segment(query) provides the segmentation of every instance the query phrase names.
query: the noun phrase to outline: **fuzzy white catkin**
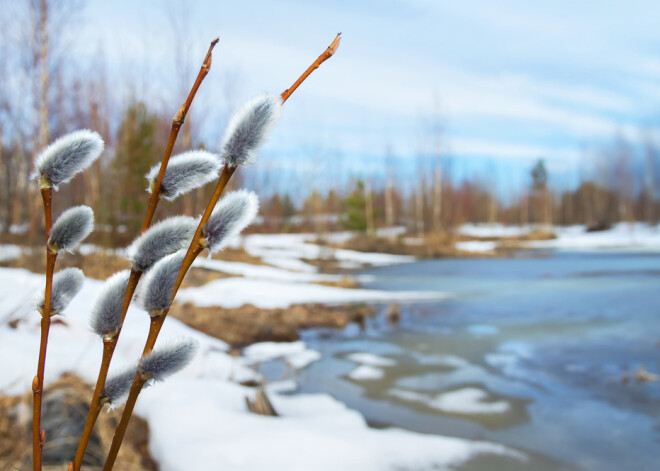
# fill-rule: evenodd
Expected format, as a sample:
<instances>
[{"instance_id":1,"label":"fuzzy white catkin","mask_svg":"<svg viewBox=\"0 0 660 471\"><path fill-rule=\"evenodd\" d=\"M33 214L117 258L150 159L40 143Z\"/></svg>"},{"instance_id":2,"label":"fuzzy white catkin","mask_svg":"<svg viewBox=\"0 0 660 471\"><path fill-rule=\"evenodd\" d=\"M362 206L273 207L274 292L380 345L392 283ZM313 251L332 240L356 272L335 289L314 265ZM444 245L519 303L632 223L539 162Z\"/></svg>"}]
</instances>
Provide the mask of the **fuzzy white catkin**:
<instances>
[{"instance_id":1,"label":"fuzzy white catkin","mask_svg":"<svg viewBox=\"0 0 660 471\"><path fill-rule=\"evenodd\" d=\"M105 383L101 396L101 402L109 402L111 409L119 406L124 402L128 395L136 372L136 368L128 369L118 374L114 374L109 377Z\"/></svg>"},{"instance_id":2,"label":"fuzzy white catkin","mask_svg":"<svg viewBox=\"0 0 660 471\"><path fill-rule=\"evenodd\" d=\"M222 162L218 156L206 151L197 150L195 151L189 151L171 158L167 166L161 183L160 194L165 198L169 200L173 200L182 195L202 186L207 183L216 179L218 175ZM151 168L146 177L149 183L147 191L152 192L160 169L160 164Z\"/></svg>"},{"instance_id":3,"label":"fuzzy white catkin","mask_svg":"<svg viewBox=\"0 0 660 471\"><path fill-rule=\"evenodd\" d=\"M58 218L52 227L48 241L48 246L51 251L57 252L61 250L70 252L76 249L81 242L92 232L94 217L92 209L87 206L82 205L67 209Z\"/></svg>"},{"instance_id":4,"label":"fuzzy white catkin","mask_svg":"<svg viewBox=\"0 0 660 471\"><path fill-rule=\"evenodd\" d=\"M60 271L53 276L51 295L51 307L50 316L61 314L68 305L72 299L79 291L82 287L85 278L82 270L75 268L67 268ZM42 293L41 297L38 302L37 306L40 312L43 312L45 301L45 293Z\"/></svg>"},{"instance_id":5,"label":"fuzzy white catkin","mask_svg":"<svg viewBox=\"0 0 660 471\"><path fill-rule=\"evenodd\" d=\"M88 167L103 152L104 142L98 133L88 130L79 130L61 137L51 144L35 158L35 171L31 176L39 180L42 187L53 187L57 189L58 185L70 181L74 175Z\"/></svg>"},{"instance_id":6,"label":"fuzzy white catkin","mask_svg":"<svg viewBox=\"0 0 660 471\"><path fill-rule=\"evenodd\" d=\"M164 257L189 246L198 224L197 220L188 216L174 216L161 221L150 228L133 242L127 249L127 257L136 271L140 272L144 272L150 269L156 262Z\"/></svg>"},{"instance_id":7,"label":"fuzzy white catkin","mask_svg":"<svg viewBox=\"0 0 660 471\"><path fill-rule=\"evenodd\" d=\"M260 146L264 143L277 121L280 115L282 100L279 95L264 94L254 98L245 104L232 118L224 135L221 153L222 158L229 167L251 164L256 158Z\"/></svg>"},{"instance_id":8,"label":"fuzzy white catkin","mask_svg":"<svg viewBox=\"0 0 660 471\"><path fill-rule=\"evenodd\" d=\"M231 237L237 235L254 220L257 214L259 205L257 195L253 192L245 190L239 190L234 192L229 193L220 200L209 219L203 230L203 236L206 240L207 247L211 253L215 253L225 247Z\"/></svg>"},{"instance_id":9,"label":"fuzzy white catkin","mask_svg":"<svg viewBox=\"0 0 660 471\"><path fill-rule=\"evenodd\" d=\"M198 343L192 339L183 339L172 342L158 349L154 350L141 359L138 368L141 373L148 378L157 381L161 381L174 374L187 366L193 359L198 349Z\"/></svg>"},{"instance_id":10,"label":"fuzzy white catkin","mask_svg":"<svg viewBox=\"0 0 660 471\"><path fill-rule=\"evenodd\" d=\"M119 329L121 324L121 313L130 274L130 270L125 270L114 274L106 280L93 308L90 323L93 331L103 339L109 338L115 335Z\"/></svg>"},{"instance_id":11,"label":"fuzzy white catkin","mask_svg":"<svg viewBox=\"0 0 660 471\"><path fill-rule=\"evenodd\" d=\"M141 284L137 299L138 304L152 316L158 315L170 305L173 288L178 276L179 271L182 265L186 250L181 250L159 260L146 274Z\"/></svg>"}]
</instances>

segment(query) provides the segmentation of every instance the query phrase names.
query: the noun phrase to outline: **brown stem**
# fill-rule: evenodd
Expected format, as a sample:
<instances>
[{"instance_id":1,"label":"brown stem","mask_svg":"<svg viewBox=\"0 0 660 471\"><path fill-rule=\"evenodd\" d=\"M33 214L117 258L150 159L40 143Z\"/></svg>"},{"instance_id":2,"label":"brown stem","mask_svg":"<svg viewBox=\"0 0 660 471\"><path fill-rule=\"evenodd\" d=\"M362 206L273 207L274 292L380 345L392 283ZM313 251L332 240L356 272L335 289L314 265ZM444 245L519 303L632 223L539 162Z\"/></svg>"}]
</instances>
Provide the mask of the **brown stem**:
<instances>
[{"instance_id":1,"label":"brown stem","mask_svg":"<svg viewBox=\"0 0 660 471\"><path fill-rule=\"evenodd\" d=\"M203 250L200 241L202 232L227 184L237 168L225 165L217 183L213 194L207 205L185 256L172 292L170 303L173 301L188 270L196 258ZM138 372L135 377L129 393L126 406L122 414L121 420L116 429L111 448L105 463L103 470L108 471L112 469L135 404L145 381ZM326 60L334 54L340 42L340 32L324 53L319 56L316 60L296 81L292 86L281 94L284 103L289 97L308 76ZM169 306L162 314L151 319L149 334L143 350L142 358L152 351L162 326L169 311Z\"/></svg>"},{"instance_id":2,"label":"brown stem","mask_svg":"<svg viewBox=\"0 0 660 471\"><path fill-rule=\"evenodd\" d=\"M110 451L103 468L103 471L107 471L111 470L114 464L120 447L130 418L138 397L139 393L146 381L138 371L137 371L129 393L129 396L125 405L124 412L116 429L111 446Z\"/></svg>"},{"instance_id":3,"label":"brown stem","mask_svg":"<svg viewBox=\"0 0 660 471\"><path fill-rule=\"evenodd\" d=\"M212 50L219 41L219 37L212 41L193 86L186 100L175 114L172 120L172 125L168 141L158 174L150 195L146 216L142 228L142 232L146 231L150 226L152 220L160 197L160 188L176 139L194 98L202 82L208 73L210 69L212 61Z\"/></svg>"},{"instance_id":4,"label":"brown stem","mask_svg":"<svg viewBox=\"0 0 660 471\"><path fill-rule=\"evenodd\" d=\"M121 332L121 328L134 293L142 273L131 270L122 308L120 327L114 337L104 342L104 352L102 362L89 411L84 432L79 443L73 465L74 471L80 471L81 466L91 433L101 408L101 395L107 376L110 363ZM147 210L141 231L143 234L150 226L157 206L160 199L160 188L164 174L180 129L201 84L210 70L212 62L212 50L219 41L218 37L211 42L197 77L186 99L174 116L168 141L158 174L150 196Z\"/></svg>"},{"instance_id":5,"label":"brown stem","mask_svg":"<svg viewBox=\"0 0 660 471\"><path fill-rule=\"evenodd\" d=\"M111 340L104 340L102 361L99 373L99 379L97 381L86 422L74 460L72 469L76 470L81 468L86 448L90 438L96 421L103 405L100 400L105 381L100 381L101 378L106 379L110 363L116 344L116 337Z\"/></svg>"},{"instance_id":6,"label":"brown stem","mask_svg":"<svg viewBox=\"0 0 660 471\"><path fill-rule=\"evenodd\" d=\"M303 74L296 80L292 86L281 94L282 101L285 102L289 97L308 76L324 62L334 54L339 46L341 39L341 33L338 33L337 35L330 45L316 60L313 64L309 66Z\"/></svg>"},{"instance_id":7,"label":"brown stem","mask_svg":"<svg viewBox=\"0 0 660 471\"><path fill-rule=\"evenodd\" d=\"M52 211L51 207L52 193L52 188L43 188L41 191L43 201L46 232L46 283L44 299L44 306L42 314L40 344L37 374L34 378L32 384L33 396L33 423L32 428L33 450L33 467L34 471L40 471L42 466L42 452L45 439L45 432L41 430L41 421L42 399L47 345L50 326L52 287L53 274L57 253L49 250L47 244L52 225Z\"/></svg>"}]
</instances>

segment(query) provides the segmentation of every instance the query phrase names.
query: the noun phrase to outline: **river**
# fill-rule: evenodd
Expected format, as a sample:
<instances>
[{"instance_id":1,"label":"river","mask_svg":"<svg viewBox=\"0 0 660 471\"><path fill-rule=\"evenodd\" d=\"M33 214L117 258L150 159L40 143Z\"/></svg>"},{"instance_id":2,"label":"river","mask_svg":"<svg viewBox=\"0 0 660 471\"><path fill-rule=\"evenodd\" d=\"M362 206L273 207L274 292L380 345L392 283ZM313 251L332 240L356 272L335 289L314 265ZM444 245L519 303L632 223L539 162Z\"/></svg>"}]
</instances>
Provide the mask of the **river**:
<instances>
[{"instance_id":1,"label":"river","mask_svg":"<svg viewBox=\"0 0 660 471\"><path fill-rule=\"evenodd\" d=\"M388 325L382 305L381 314L370 320L364 333L354 325L341 332L323 329L304 332L303 337L310 347L321 352L324 357L300 373L298 380L301 392L326 392L362 413L374 427L399 427L420 432L498 442L528 453L531 458L525 464L507 459L475 460L460 469L469 470L660 470L660 382L636 380L635 371L660 372L660 255L632 253L547 253L504 259L454 259L430 260L369 270L363 274L373 277L364 287L388 290L415 290L448 292L452 297L442 301L402 305L400 323Z\"/></svg>"}]
</instances>

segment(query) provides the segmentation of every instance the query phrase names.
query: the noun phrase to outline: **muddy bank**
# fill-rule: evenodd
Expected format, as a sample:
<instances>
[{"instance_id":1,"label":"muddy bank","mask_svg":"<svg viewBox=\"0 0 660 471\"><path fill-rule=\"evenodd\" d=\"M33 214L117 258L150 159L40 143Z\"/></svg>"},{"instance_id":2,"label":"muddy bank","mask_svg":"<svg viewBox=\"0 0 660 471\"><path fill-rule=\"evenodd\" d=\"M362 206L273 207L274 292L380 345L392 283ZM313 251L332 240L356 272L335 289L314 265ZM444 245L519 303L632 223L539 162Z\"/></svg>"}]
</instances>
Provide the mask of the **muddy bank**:
<instances>
[{"instance_id":1,"label":"muddy bank","mask_svg":"<svg viewBox=\"0 0 660 471\"><path fill-rule=\"evenodd\" d=\"M174 305L170 313L188 326L222 340L237 349L255 343L267 341L286 342L299 340L299 330L317 327L344 328L350 323L364 324L366 318L374 314L374 308L366 305L326 306L319 304L309 304L295 305L285 309L263 309L250 305L229 309L217 307L198 307L190 303Z\"/></svg>"},{"instance_id":2,"label":"muddy bank","mask_svg":"<svg viewBox=\"0 0 660 471\"><path fill-rule=\"evenodd\" d=\"M45 388L42 418L42 424L47 430L46 442L43 451L44 469L63 470L73 458L85 423L93 388L75 376L65 374L56 382ZM0 470L32 469L32 453L31 428L33 395L29 392L18 396L8 396L0 397ZM148 423L137 416L133 414L115 465L116 469L143 471L155 471L159 468L148 452L149 430ZM104 462L123 408L108 413L104 411L100 414L85 457L84 469L93 470L100 470Z\"/></svg>"}]
</instances>

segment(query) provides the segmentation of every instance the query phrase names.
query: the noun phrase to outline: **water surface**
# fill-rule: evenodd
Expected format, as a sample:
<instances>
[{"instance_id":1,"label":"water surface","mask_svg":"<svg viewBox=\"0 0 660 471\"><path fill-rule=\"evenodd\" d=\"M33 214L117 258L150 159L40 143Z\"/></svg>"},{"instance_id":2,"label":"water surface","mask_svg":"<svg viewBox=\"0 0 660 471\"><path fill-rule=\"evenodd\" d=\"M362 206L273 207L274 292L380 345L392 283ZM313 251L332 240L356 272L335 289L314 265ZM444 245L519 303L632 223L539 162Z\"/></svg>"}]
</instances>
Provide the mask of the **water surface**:
<instances>
[{"instance_id":1,"label":"water surface","mask_svg":"<svg viewBox=\"0 0 660 471\"><path fill-rule=\"evenodd\" d=\"M505 459L473 460L464 470L528 469L635 470L660 470L660 382L635 381L635 371L660 372L660 256L647 254L585 254L557 253L541 258L433 260L369 270L374 279L364 287L389 290L449 291L454 297L445 301L401 306L401 324L389 326L383 314L371 320L365 333L352 326L344 332L317 330L303 334L310 347L321 351L324 358L300 373L299 381L302 392L326 392L361 412L374 427L396 426L419 432L494 441L528 452L532 458L525 465ZM369 352L381 358L355 361L354 352Z\"/></svg>"}]
</instances>

